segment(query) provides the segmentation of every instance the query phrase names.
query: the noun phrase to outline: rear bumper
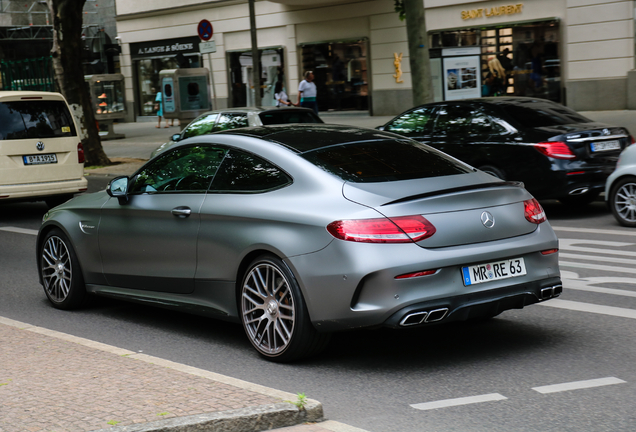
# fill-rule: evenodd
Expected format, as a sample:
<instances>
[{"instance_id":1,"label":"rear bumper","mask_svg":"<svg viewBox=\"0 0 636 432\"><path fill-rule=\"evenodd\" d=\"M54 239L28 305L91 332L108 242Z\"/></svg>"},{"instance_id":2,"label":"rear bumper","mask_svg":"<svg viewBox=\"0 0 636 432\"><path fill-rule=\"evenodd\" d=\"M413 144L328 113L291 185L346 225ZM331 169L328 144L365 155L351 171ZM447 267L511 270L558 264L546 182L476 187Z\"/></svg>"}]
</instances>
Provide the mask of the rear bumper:
<instances>
[{"instance_id":1,"label":"rear bumper","mask_svg":"<svg viewBox=\"0 0 636 432\"><path fill-rule=\"evenodd\" d=\"M18 200L32 201L49 198L60 195L70 195L86 191L88 186L87 178L83 177L80 179L68 180L51 182L33 183L14 185L0 185L0 202Z\"/></svg>"}]
</instances>

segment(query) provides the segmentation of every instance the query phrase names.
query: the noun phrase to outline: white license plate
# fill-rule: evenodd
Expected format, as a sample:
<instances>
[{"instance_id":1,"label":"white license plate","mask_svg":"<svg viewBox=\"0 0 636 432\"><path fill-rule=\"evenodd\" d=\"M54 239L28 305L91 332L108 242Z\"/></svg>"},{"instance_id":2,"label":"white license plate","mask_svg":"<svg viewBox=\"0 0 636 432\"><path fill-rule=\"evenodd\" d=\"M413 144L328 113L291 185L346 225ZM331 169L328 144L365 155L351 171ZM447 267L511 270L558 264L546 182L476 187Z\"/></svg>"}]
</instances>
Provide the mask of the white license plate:
<instances>
[{"instance_id":1,"label":"white license plate","mask_svg":"<svg viewBox=\"0 0 636 432\"><path fill-rule=\"evenodd\" d=\"M526 275L526 268L523 258L516 258L505 260L464 267L462 267L463 281L465 286L515 277Z\"/></svg>"},{"instance_id":2,"label":"white license plate","mask_svg":"<svg viewBox=\"0 0 636 432\"><path fill-rule=\"evenodd\" d=\"M44 154L40 155L31 155L23 156L24 163L25 165L44 164L49 164L58 163L57 159L56 154Z\"/></svg>"},{"instance_id":3,"label":"white license plate","mask_svg":"<svg viewBox=\"0 0 636 432\"><path fill-rule=\"evenodd\" d=\"M615 150L619 150L621 149L620 142L617 140L609 140L611 141L596 142L591 144L591 151L594 152L608 151Z\"/></svg>"}]
</instances>

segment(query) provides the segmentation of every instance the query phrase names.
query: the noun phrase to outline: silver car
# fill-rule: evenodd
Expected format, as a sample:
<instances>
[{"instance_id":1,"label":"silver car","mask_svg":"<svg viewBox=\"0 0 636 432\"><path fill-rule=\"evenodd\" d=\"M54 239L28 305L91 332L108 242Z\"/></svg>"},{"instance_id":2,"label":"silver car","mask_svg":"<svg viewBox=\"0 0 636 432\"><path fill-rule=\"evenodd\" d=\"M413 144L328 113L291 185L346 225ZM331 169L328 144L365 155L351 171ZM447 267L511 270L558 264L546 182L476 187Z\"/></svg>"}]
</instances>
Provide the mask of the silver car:
<instances>
[{"instance_id":1,"label":"silver car","mask_svg":"<svg viewBox=\"0 0 636 432\"><path fill-rule=\"evenodd\" d=\"M333 332L353 328L384 326L401 329L491 316L558 296L562 291L558 262L558 241L540 205L520 184L497 179L425 145L388 132L333 125L285 125L240 129L184 140L146 164L134 176L113 179L106 191L80 196L46 213L37 240L38 270L46 294L55 308L72 309L81 306L87 294L118 298L196 313L241 323L253 347L265 358L276 361L289 361L319 353Z\"/></svg>"},{"instance_id":2,"label":"silver car","mask_svg":"<svg viewBox=\"0 0 636 432\"><path fill-rule=\"evenodd\" d=\"M621 153L615 171L608 177L605 187L605 199L616 220L623 226L632 227L636 227L636 145L632 144Z\"/></svg>"},{"instance_id":3,"label":"silver car","mask_svg":"<svg viewBox=\"0 0 636 432\"><path fill-rule=\"evenodd\" d=\"M151 153L150 157L152 158L181 140L205 134L238 128L279 124L316 123L324 123L311 109L299 107L248 107L246 108L231 108L207 112L201 115L188 124L179 134L172 135L169 141L161 145Z\"/></svg>"}]
</instances>

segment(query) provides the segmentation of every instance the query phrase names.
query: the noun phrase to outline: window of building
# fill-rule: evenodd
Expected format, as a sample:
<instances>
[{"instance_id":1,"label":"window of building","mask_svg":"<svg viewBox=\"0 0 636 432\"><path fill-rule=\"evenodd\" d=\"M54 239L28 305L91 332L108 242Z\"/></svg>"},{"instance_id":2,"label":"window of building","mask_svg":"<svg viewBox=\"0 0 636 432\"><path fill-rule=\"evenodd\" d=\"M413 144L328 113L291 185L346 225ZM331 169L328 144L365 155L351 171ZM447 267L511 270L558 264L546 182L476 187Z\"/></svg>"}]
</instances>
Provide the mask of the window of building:
<instances>
[{"instance_id":1,"label":"window of building","mask_svg":"<svg viewBox=\"0 0 636 432\"><path fill-rule=\"evenodd\" d=\"M237 107L254 106L254 94L253 75L252 71L253 67L252 55L251 51L227 52L230 78L230 107ZM269 49L259 50L261 77L260 81L261 101L261 106L275 106L276 101L274 96L276 83L280 81L284 87L286 86L284 58L282 48L271 48Z\"/></svg>"},{"instance_id":2,"label":"window of building","mask_svg":"<svg viewBox=\"0 0 636 432\"><path fill-rule=\"evenodd\" d=\"M367 63L368 53L367 41L363 39L349 42L334 42L302 45L300 50L301 60L301 75L307 70L313 71L317 88L317 100L319 111L340 110L369 110L369 93Z\"/></svg>"},{"instance_id":3,"label":"window of building","mask_svg":"<svg viewBox=\"0 0 636 432\"><path fill-rule=\"evenodd\" d=\"M481 46L481 70L482 96L498 96L509 95L538 97L561 102L561 79L559 45L560 31L559 21L544 21L546 22L526 23L505 27L441 31L429 33L429 40L432 51L431 58L438 57L442 48L453 48L471 46Z\"/></svg>"}]
</instances>

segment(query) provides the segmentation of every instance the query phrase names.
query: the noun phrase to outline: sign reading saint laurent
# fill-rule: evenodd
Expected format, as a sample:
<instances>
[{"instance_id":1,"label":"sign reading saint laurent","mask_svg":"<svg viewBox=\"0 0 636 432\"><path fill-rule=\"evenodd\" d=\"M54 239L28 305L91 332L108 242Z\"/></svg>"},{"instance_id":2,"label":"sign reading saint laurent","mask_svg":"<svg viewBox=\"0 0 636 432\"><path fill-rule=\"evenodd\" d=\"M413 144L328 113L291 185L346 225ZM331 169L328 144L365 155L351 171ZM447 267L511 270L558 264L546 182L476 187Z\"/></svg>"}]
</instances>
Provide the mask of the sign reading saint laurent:
<instances>
[{"instance_id":1,"label":"sign reading saint laurent","mask_svg":"<svg viewBox=\"0 0 636 432\"><path fill-rule=\"evenodd\" d=\"M497 7L483 8L469 10L465 10L461 12L461 18L464 20L479 18L488 17L488 18L497 16L518 14L522 13L523 3L521 3L514 5L509 5Z\"/></svg>"}]
</instances>

